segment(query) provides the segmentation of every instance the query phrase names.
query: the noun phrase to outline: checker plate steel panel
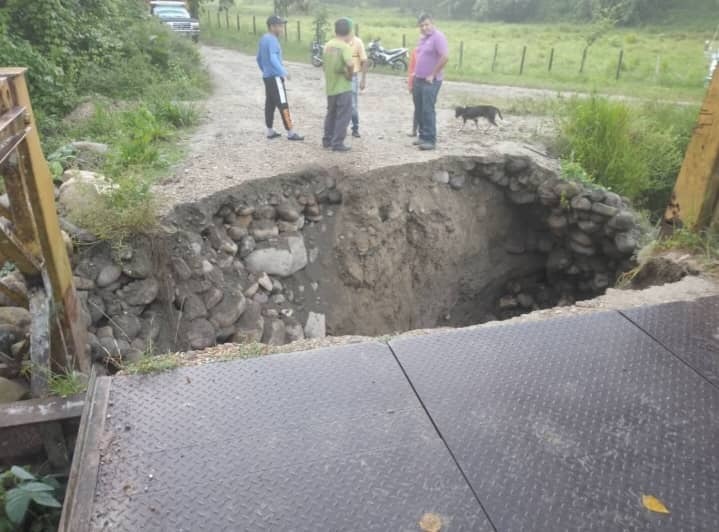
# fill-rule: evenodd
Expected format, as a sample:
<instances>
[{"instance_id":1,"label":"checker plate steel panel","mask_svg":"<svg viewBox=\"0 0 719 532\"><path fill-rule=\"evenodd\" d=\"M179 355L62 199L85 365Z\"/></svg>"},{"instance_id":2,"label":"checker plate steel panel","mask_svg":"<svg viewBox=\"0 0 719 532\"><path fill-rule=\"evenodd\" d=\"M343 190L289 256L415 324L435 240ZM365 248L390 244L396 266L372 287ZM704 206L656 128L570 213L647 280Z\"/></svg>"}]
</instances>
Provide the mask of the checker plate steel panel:
<instances>
[{"instance_id":1,"label":"checker plate steel panel","mask_svg":"<svg viewBox=\"0 0 719 532\"><path fill-rule=\"evenodd\" d=\"M657 340L716 386L719 387L719 297L710 297L691 302L678 302L649 307L642 307L622 312L634 323Z\"/></svg>"},{"instance_id":2,"label":"checker plate steel panel","mask_svg":"<svg viewBox=\"0 0 719 532\"><path fill-rule=\"evenodd\" d=\"M415 531L424 512L438 513L446 524L442 531L493 530L386 344L368 343L305 353L298 353L185 368L149 376L118 377L112 381L103 439L105 446L99 470L91 524L92 530L142 531L297 531L342 530Z\"/></svg>"},{"instance_id":3,"label":"checker plate steel panel","mask_svg":"<svg viewBox=\"0 0 719 532\"><path fill-rule=\"evenodd\" d=\"M719 393L706 381L618 313L601 313L588 316L459 331L390 341L391 346L439 430L472 485L497 531L624 530L719 531ZM666 503L670 515L653 514L641 506L641 495L653 495Z\"/></svg>"}]
</instances>

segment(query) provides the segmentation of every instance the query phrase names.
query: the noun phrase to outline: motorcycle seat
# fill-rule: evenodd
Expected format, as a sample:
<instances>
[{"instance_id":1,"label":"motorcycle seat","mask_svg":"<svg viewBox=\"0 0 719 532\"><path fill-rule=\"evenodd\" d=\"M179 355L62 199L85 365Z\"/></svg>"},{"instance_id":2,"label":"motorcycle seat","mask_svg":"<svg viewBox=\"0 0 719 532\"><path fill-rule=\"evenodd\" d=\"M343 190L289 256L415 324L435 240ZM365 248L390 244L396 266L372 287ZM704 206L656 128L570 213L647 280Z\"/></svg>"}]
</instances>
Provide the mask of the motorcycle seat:
<instances>
[{"instance_id":1,"label":"motorcycle seat","mask_svg":"<svg viewBox=\"0 0 719 532\"><path fill-rule=\"evenodd\" d=\"M402 48L398 48L396 49L385 49L384 52L388 54L393 54L398 53L403 51L407 51Z\"/></svg>"}]
</instances>

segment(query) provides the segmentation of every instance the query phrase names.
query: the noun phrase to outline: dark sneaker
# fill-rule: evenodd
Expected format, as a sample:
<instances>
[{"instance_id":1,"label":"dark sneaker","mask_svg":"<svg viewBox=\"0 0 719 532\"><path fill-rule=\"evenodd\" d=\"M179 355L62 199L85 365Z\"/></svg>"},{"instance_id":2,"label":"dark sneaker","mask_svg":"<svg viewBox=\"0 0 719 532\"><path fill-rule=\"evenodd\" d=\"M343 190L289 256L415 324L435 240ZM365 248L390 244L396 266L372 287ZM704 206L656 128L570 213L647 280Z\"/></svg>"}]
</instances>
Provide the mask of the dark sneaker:
<instances>
[{"instance_id":1,"label":"dark sneaker","mask_svg":"<svg viewBox=\"0 0 719 532\"><path fill-rule=\"evenodd\" d=\"M281 134L277 132L273 132L272 134L267 135L267 139L270 140L281 137L282 136Z\"/></svg>"},{"instance_id":2,"label":"dark sneaker","mask_svg":"<svg viewBox=\"0 0 719 532\"><path fill-rule=\"evenodd\" d=\"M428 151L435 150L436 148L435 144L425 142L418 144L419 149L422 151Z\"/></svg>"},{"instance_id":3,"label":"dark sneaker","mask_svg":"<svg viewBox=\"0 0 719 532\"><path fill-rule=\"evenodd\" d=\"M358 130L353 130L352 133L352 137L357 138L361 138L361 136Z\"/></svg>"},{"instance_id":4,"label":"dark sneaker","mask_svg":"<svg viewBox=\"0 0 719 532\"><path fill-rule=\"evenodd\" d=\"M288 140L293 141L302 141L304 140L304 136L302 136L296 133L292 133L294 134L288 135Z\"/></svg>"},{"instance_id":5,"label":"dark sneaker","mask_svg":"<svg viewBox=\"0 0 719 532\"><path fill-rule=\"evenodd\" d=\"M324 140L322 144L323 148L327 149L331 148L331 144L328 142Z\"/></svg>"},{"instance_id":6,"label":"dark sneaker","mask_svg":"<svg viewBox=\"0 0 719 532\"><path fill-rule=\"evenodd\" d=\"M418 146L425 143L426 142L419 138L412 142L412 144L415 146Z\"/></svg>"},{"instance_id":7,"label":"dark sneaker","mask_svg":"<svg viewBox=\"0 0 719 532\"><path fill-rule=\"evenodd\" d=\"M413 132L407 134L408 137L417 137L417 132L413 131Z\"/></svg>"},{"instance_id":8,"label":"dark sneaker","mask_svg":"<svg viewBox=\"0 0 719 532\"><path fill-rule=\"evenodd\" d=\"M337 152L347 152L351 150L352 149L348 146L344 145L340 145L332 148L332 151Z\"/></svg>"}]
</instances>

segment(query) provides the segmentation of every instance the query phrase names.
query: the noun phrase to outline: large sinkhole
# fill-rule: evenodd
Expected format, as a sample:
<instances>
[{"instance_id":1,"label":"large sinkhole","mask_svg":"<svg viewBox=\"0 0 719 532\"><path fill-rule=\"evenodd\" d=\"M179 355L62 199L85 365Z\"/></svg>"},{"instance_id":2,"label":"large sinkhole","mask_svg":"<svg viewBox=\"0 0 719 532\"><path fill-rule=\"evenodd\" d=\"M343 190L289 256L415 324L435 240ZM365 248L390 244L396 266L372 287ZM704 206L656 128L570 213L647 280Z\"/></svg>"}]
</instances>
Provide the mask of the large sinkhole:
<instances>
[{"instance_id":1,"label":"large sinkhole","mask_svg":"<svg viewBox=\"0 0 719 532\"><path fill-rule=\"evenodd\" d=\"M593 186L559 179L551 161L516 147L471 158L459 157L379 169L357 176L319 169L245 183L196 203L178 206L164 219L158 235L139 237L120 251L101 244L86 251L76 265L91 331L90 341L97 359L108 355L136 358L150 346L157 350L201 349L217 343L258 341L275 344L324 335L378 335L439 326L460 326L507 318L532 310L567 304L603 293L631 263L640 232L634 215L622 197Z\"/></svg>"}]
</instances>

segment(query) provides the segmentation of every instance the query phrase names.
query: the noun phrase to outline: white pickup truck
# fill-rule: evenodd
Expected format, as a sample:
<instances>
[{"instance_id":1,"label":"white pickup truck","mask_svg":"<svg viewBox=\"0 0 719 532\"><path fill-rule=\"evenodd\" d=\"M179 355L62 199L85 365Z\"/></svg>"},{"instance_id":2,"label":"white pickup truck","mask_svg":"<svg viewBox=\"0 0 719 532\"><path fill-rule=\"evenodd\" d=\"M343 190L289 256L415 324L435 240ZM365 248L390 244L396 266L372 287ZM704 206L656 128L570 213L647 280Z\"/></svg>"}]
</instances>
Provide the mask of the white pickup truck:
<instances>
[{"instance_id":1,"label":"white pickup truck","mask_svg":"<svg viewBox=\"0 0 719 532\"><path fill-rule=\"evenodd\" d=\"M172 31L190 37L196 42L199 40L200 30L200 25L199 20L192 18L184 1L158 0L153 0L149 2L150 6L150 13L154 16L158 17L161 21L170 27Z\"/></svg>"}]
</instances>

